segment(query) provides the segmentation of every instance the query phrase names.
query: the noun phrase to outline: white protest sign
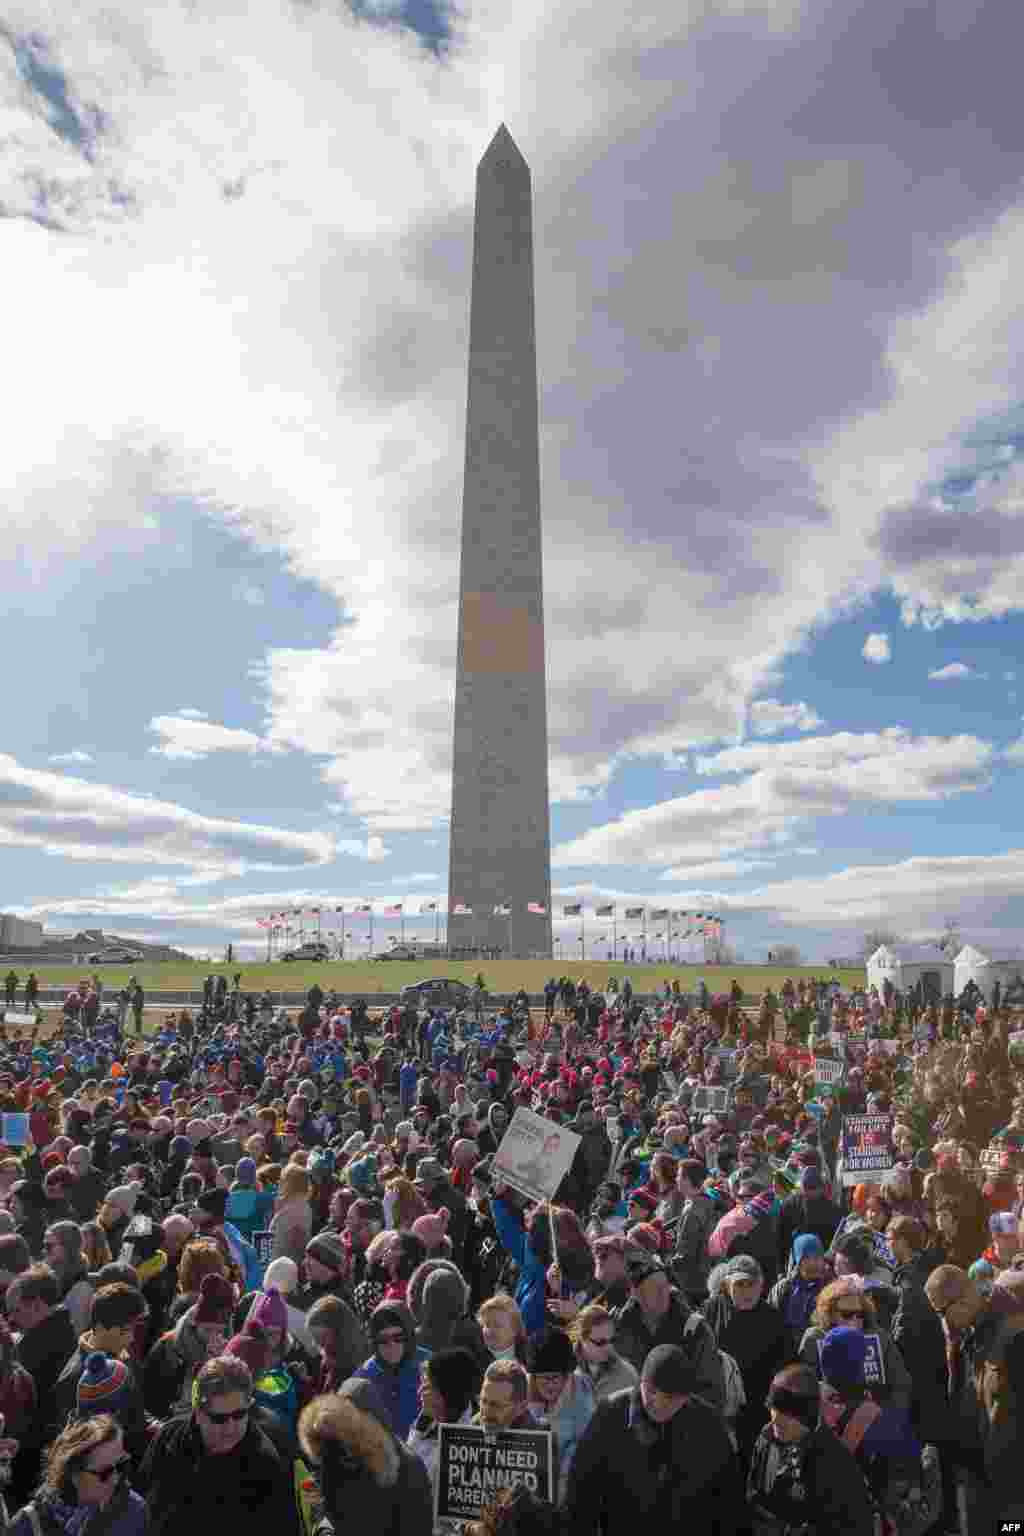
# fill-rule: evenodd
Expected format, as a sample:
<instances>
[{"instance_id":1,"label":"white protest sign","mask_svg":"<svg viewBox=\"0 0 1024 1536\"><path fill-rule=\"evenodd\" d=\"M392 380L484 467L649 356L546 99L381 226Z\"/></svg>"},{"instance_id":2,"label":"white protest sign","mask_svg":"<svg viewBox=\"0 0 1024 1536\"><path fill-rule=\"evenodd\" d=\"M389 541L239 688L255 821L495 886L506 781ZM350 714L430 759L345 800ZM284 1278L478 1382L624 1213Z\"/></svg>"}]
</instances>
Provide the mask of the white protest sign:
<instances>
[{"instance_id":1,"label":"white protest sign","mask_svg":"<svg viewBox=\"0 0 1024 1536\"><path fill-rule=\"evenodd\" d=\"M844 1063L830 1058L820 1057L814 1057L814 1073L816 1085L825 1086L832 1086L842 1082L844 1071Z\"/></svg>"},{"instance_id":2,"label":"white protest sign","mask_svg":"<svg viewBox=\"0 0 1024 1536\"><path fill-rule=\"evenodd\" d=\"M3 1017L4 1027L15 1026L33 1028L38 1021L34 1013L15 1012L11 1010L5 1010Z\"/></svg>"},{"instance_id":3,"label":"white protest sign","mask_svg":"<svg viewBox=\"0 0 1024 1536\"><path fill-rule=\"evenodd\" d=\"M572 1162L582 1138L567 1128L524 1108L518 1107L494 1156L492 1168L494 1182L507 1184L532 1200L545 1201L553 1199Z\"/></svg>"},{"instance_id":4,"label":"white protest sign","mask_svg":"<svg viewBox=\"0 0 1024 1536\"><path fill-rule=\"evenodd\" d=\"M553 1432L542 1428L522 1430L490 1429L482 1426L441 1424L438 1430L438 1461L435 1488L435 1528L459 1530L464 1522L478 1519L484 1507L490 1504L499 1490L523 1485L541 1500L551 1504L555 1501Z\"/></svg>"},{"instance_id":5,"label":"white protest sign","mask_svg":"<svg viewBox=\"0 0 1024 1536\"><path fill-rule=\"evenodd\" d=\"M691 1106L694 1111L703 1111L714 1113L725 1111L728 1105L729 1088L717 1086L700 1085L694 1089Z\"/></svg>"}]
</instances>

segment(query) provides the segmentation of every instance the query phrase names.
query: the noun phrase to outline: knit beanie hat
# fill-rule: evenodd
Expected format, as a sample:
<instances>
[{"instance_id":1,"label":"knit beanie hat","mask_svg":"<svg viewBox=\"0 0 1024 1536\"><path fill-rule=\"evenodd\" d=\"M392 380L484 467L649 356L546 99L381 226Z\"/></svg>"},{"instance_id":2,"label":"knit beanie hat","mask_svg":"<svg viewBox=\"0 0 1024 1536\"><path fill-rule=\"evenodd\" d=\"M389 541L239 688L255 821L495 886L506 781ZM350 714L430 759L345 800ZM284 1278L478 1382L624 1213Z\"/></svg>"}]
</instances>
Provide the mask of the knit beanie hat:
<instances>
[{"instance_id":1,"label":"knit beanie hat","mask_svg":"<svg viewBox=\"0 0 1024 1536\"><path fill-rule=\"evenodd\" d=\"M458 1422L469 1405L478 1393L481 1377L480 1368L470 1351L464 1348L455 1347L436 1351L431 1356L425 1367L431 1382L443 1399L450 1422Z\"/></svg>"},{"instance_id":2,"label":"knit beanie hat","mask_svg":"<svg viewBox=\"0 0 1024 1536\"><path fill-rule=\"evenodd\" d=\"M255 1183L256 1173L256 1161L250 1157L242 1157L236 1165L236 1182L245 1186L251 1186Z\"/></svg>"},{"instance_id":3,"label":"knit beanie hat","mask_svg":"<svg viewBox=\"0 0 1024 1536\"><path fill-rule=\"evenodd\" d=\"M116 1417L130 1406L130 1382L128 1370L122 1362L100 1351L87 1354L77 1388L76 1417L81 1420L97 1413L110 1413Z\"/></svg>"},{"instance_id":4,"label":"knit beanie hat","mask_svg":"<svg viewBox=\"0 0 1024 1536\"><path fill-rule=\"evenodd\" d=\"M803 1259L824 1256L824 1247L819 1236L813 1233L801 1233L794 1239L792 1247L792 1258L794 1265L798 1265Z\"/></svg>"},{"instance_id":5,"label":"knit beanie hat","mask_svg":"<svg viewBox=\"0 0 1024 1536\"><path fill-rule=\"evenodd\" d=\"M666 1344L657 1346L648 1353L643 1363L642 1376L655 1389L668 1395L683 1396L693 1392L697 1383L696 1371L682 1349L675 1345Z\"/></svg>"},{"instance_id":6,"label":"knit beanie hat","mask_svg":"<svg viewBox=\"0 0 1024 1536\"><path fill-rule=\"evenodd\" d=\"M1018 1220L1011 1210L1002 1210L994 1213L989 1217L989 1229L992 1236L1003 1236L1016 1235L1018 1228Z\"/></svg>"},{"instance_id":7,"label":"knit beanie hat","mask_svg":"<svg viewBox=\"0 0 1024 1536\"><path fill-rule=\"evenodd\" d=\"M269 1264L265 1273L263 1285L266 1292L276 1288L284 1297L290 1294L297 1286L299 1277L298 1268L294 1260L287 1256L280 1256Z\"/></svg>"},{"instance_id":8,"label":"knit beanie hat","mask_svg":"<svg viewBox=\"0 0 1024 1536\"><path fill-rule=\"evenodd\" d=\"M552 1374L571 1374L575 1369L576 1359L572 1344L567 1334L556 1328L546 1327L528 1340L526 1352L526 1363L528 1371L533 1375Z\"/></svg>"},{"instance_id":9,"label":"knit beanie hat","mask_svg":"<svg viewBox=\"0 0 1024 1536\"><path fill-rule=\"evenodd\" d=\"M829 1384L837 1387L862 1385L864 1380L864 1368L869 1348L862 1329L840 1326L829 1330L821 1344L819 1357L822 1377Z\"/></svg>"},{"instance_id":10,"label":"knit beanie hat","mask_svg":"<svg viewBox=\"0 0 1024 1536\"><path fill-rule=\"evenodd\" d=\"M821 1410L821 1396L819 1384L813 1371L808 1367L787 1368L773 1379L767 1398L768 1407L774 1407L813 1430L819 1425Z\"/></svg>"},{"instance_id":11,"label":"knit beanie hat","mask_svg":"<svg viewBox=\"0 0 1024 1536\"><path fill-rule=\"evenodd\" d=\"M234 1336L225 1347L224 1353L242 1359L248 1366L255 1381L269 1370L272 1362L272 1351L266 1331L262 1324L250 1317L245 1323L240 1334Z\"/></svg>"},{"instance_id":12,"label":"knit beanie hat","mask_svg":"<svg viewBox=\"0 0 1024 1536\"><path fill-rule=\"evenodd\" d=\"M234 1304L234 1289L224 1277L216 1273L210 1273L201 1280L199 1300L196 1306L193 1322L197 1325L209 1323L225 1323L231 1320Z\"/></svg>"},{"instance_id":13,"label":"knit beanie hat","mask_svg":"<svg viewBox=\"0 0 1024 1536\"><path fill-rule=\"evenodd\" d=\"M346 1250L339 1234L329 1229L325 1229L310 1240L305 1249L306 1255L315 1259L326 1267L336 1271L343 1271L346 1263Z\"/></svg>"},{"instance_id":14,"label":"knit beanie hat","mask_svg":"<svg viewBox=\"0 0 1024 1536\"><path fill-rule=\"evenodd\" d=\"M258 1293L249 1313L249 1321L256 1322L266 1329L273 1328L287 1330L288 1322L287 1306L281 1293L275 1287L271 1286L261 1293Z\"/></svg>"},{"instance_id":15,"label":"knit beanie hat","mask_svg":"<svg viewBox=\"0 0 1024 1536\"><path fill-rule=\"evenodd\" d=\"M422 1216L412 1223L411 1232L424 1243L428 1253L441 1249L448 1232L449 1212L445 1206L437 1212Z\"/></svg>"},{"instance_id":16,"label":"knit beanie hat","mask_svg":"<svg viewBox=\"0 0 1024 1536\"><path fill-rule=\"evenodd\" d=\"M213 1218L217 1226L222 1225L225 1219L228 1196L228 1191L220 1187L205 1190L199 1195L196 1201L197 1208Z\"/></svg>"},{"instance_id":17,"label":"knit beanie hat","mask_svg":"<svg viewBox=\"0 0 1024 1536\"><path fill-rule=\"evenodd\" d=\"M113 1188L105 1196L105 1201L124 1215L130 1218L134 1213L140 1191L140 1187L137 1183Z\"/></svg>"}]
</instances>

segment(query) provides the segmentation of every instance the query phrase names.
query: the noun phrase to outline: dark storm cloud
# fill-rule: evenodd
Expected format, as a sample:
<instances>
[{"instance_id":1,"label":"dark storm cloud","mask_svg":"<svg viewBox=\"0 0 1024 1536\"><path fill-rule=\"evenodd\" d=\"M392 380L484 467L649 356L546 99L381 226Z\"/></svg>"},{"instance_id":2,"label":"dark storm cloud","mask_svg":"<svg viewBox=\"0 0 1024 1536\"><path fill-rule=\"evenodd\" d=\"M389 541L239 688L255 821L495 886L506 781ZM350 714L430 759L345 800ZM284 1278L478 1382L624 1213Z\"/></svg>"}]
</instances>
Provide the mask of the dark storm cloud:
<instances>
[{"instance_id":1,"label":"dark storm cloud","mask_svg":"<svg viewBox=\"0 0 1024 1536\"><path fill-rule=\"evenodd\" d=\"M1024 519L1011 516L996 503L984 502L978 506L967 503L948 505L928 503L887 508L883 514L876 540L877 549L885 560L901 567L929 564L943 559L996 560L1009 559L1024 553Z\"/></svg>"}]
</instances>

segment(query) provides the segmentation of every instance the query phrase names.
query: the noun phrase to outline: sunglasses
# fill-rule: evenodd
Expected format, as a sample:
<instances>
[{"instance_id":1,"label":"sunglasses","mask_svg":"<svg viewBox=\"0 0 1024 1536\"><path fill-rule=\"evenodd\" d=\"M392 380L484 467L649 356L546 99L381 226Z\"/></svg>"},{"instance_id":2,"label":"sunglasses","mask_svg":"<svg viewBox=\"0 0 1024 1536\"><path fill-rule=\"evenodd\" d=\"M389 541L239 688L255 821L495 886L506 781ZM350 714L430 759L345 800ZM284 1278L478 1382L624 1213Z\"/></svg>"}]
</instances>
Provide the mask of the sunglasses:
<instances>
[{"instance_id":1,"label":"sunglasses","mask_svg":"<svg viewBox=\"0 0 1024 1536\"><path fill-rule=\"evenodd\" d=\"M115 1476L120 1476L130 1463L130 1457L126 1455L108 1467L98 1470L86 1466L82 1470L88 1473L99 1481L105 1483Z\"/></svg>"},{"instance_id":2,"label":"sunglasses","mask_svg":"<svg viewBox=\"0 0 1024 1536\"><path fill-rule=\"evenodd\" d=\"M249 1404L239 1410L224 1412L216 1412L204 1406L203 1411L212 1423L219 1426L234 1422L241 1422L249 1416L252 1404Z\"/></svg>"}]
</instances>

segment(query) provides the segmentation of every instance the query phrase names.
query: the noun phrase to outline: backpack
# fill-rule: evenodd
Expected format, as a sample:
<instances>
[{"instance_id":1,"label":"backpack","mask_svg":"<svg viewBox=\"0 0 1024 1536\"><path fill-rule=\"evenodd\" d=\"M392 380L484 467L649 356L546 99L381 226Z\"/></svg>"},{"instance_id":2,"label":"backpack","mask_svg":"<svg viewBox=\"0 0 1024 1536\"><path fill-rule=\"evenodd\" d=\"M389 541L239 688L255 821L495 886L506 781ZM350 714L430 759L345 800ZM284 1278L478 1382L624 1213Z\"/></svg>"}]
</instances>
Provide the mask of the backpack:
<instances>
[{"instance_id":1,"label":"backpack","mask_svg":"<svg viewBox=\"0 0 1024 1536\"><path fill-rule=\"evenodd\" d=\"M718 1350L722 1370L724 1389L724 1404L723 1413L728 1422L734 1421L747 1403L747 1398L740 1369L734 1357L723 1350Z\"/></svg>"}]
</instances>

